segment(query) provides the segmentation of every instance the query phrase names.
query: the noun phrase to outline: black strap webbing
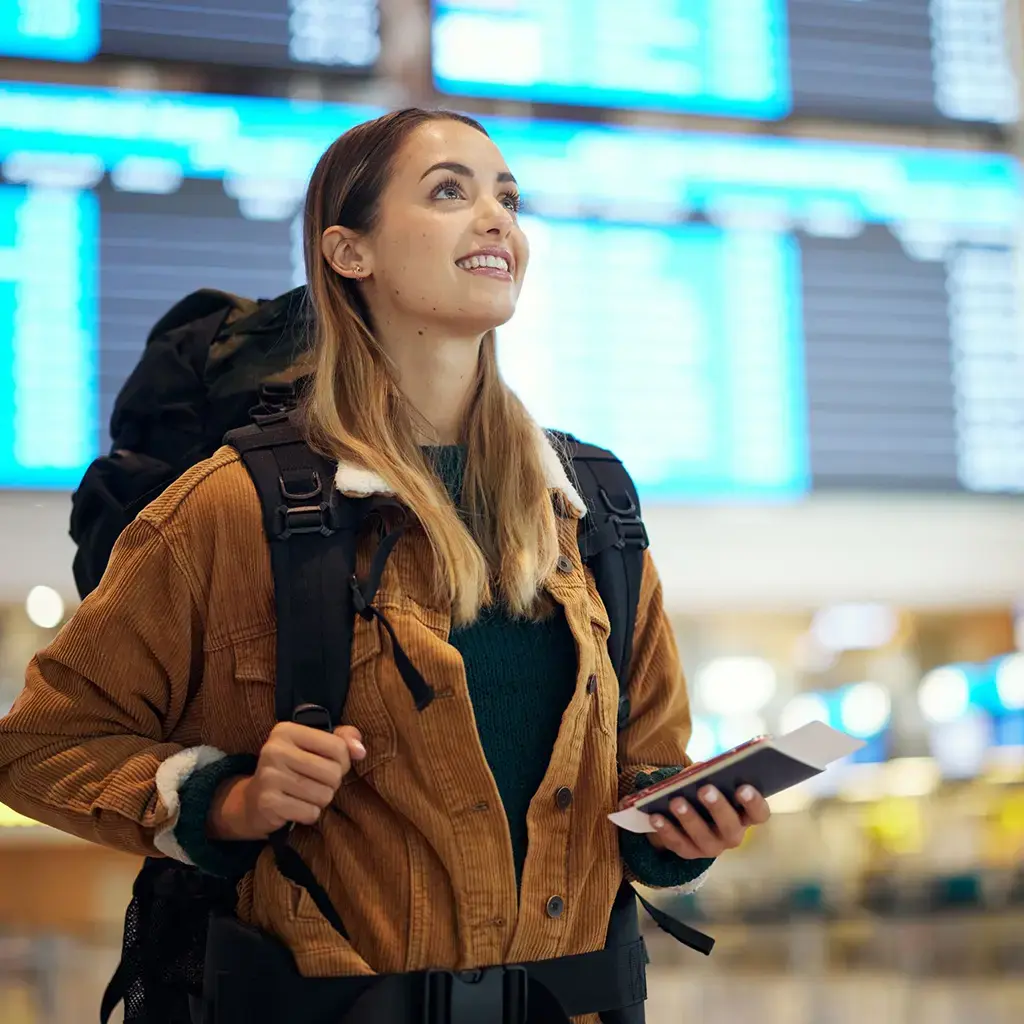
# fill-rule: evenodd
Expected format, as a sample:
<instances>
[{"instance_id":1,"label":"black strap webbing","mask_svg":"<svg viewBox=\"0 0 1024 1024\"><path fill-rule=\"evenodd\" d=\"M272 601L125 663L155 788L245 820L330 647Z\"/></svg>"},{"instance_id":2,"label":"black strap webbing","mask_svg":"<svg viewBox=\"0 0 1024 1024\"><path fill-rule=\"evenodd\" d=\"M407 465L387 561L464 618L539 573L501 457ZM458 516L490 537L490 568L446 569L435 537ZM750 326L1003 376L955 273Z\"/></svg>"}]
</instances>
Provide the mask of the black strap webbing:
<instances>
[{"instance_id":1,"label":"black strap webbing","mask_svg":"<svg viewBox=\"0 0 1024 1024\"><path fill-rule=\"evenodd\" d=\"M715 945L715 939L662 910L651 903L634 887L634 893L644 908L659 927L685 945L705 955L710 955Z\"/></svg>"},{"instance_id":2,"label":"black strap webbing","mask_svg":"<svg viewBox=\"0 0 1024 1024\"><path fill-rule=\"evenodd\" d=\"M354 575L357 534L371 504L369 499L344 499L333 487L334 466L309 448L296 428L287 421L252 427L229 434L229 440L240 452L260 497L271 556L277 613L276 712L279 721L291 720L296 708L307 703L325 708L333 725L340 722L348 689L354 609L348 580Z\"/></svg>"},{"instance_id":3,"label":"black strap webbing","mask_svg":"<svg viewBox=\"0 0 1024 1024\"><path fill-rule=\"evenodd\" d=\"M377 1024L384 1020L424 1020L434 1024L480 1024L505 1021L537 1021L546 1024L570 1024L570 1018L596 1013L602 1014L643 1003L646 998L646 953L642 939L623 947L616 947L544 961L450 974L445 971L384 975L350 1008L343 1018L345 1024ZM525 998L509 999L512 987L505 981L521 971L526 984ZM436 1003L428 998L431 991L439 994Z\"/></svg>"},{"instance_id":4,"label":"black strap webbing","mask_svg":"<svg viewBox=\"0 0 1024 1024\"><path fill-rule=\"evenodd\" d=\"M274 833L270 838L270 843L278 870L288 880L306 890L323 916L346 941L349 937L339 914L331 902L329 897L310 869L295 850L288 843L290 829L286 827Z\"/></svg>"},{"instance_id":5,"label":"black strap webbing","mask_svg":"<svg viewBox=\"0 0 1024 1024\"><path fill-rule=\"evenodd\" d=\"M628 680L633 646L633 637L643 571L643 552L649 544L640 515L639 500L632 480L622 464L610 451L571 440L569 444L573 468L588 507L588 514L583 521L579 542L582 559L591 570L609 616L611 627L608 640L609 655L620 684L618 726L623 729L629 718Z\"/></svg>"}]
</instances>

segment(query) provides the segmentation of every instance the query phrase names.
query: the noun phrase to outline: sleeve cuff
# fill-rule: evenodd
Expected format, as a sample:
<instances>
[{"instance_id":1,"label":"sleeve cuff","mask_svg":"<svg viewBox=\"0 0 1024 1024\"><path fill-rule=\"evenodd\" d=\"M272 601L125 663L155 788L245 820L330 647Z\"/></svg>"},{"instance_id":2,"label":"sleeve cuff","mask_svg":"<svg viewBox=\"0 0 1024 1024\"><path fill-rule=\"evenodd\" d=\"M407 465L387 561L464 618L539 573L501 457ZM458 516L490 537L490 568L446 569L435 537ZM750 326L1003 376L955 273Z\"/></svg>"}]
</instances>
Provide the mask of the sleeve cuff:
<instances>
[{"instance_id":1,"label":"sleeve cuff","mask_svg":"<svg viewBox=\"0 0 1024 1024\"><path fill-rule=\"evenodd\" d=\"M651 888L676 888L685 894L694 891L705 881L707 873L714 862L714 859L685 860L669 851L658 849L652 845L647 835L620 830L620 850L624 863L627 879ZM682 770L681 766L655 769L650 772L638 771L635 776L633 787L634 791L663 780Z\"/></svg>"},{"instance_id":2,"label":"sleeve cuff","mask_svg":"<svg viewBox=\"0 0 1024 1024\"><path fill-rule=\"evenodd\" d=\"M158 850L184 863L195 866L205 873L226 878L240 878L254 867L257 858L265 845L265 841L226 841L210 839L207 833L207 820L213 796L221 783L233 776L254 774L259 759L254 755L246 754L228 756L210 747L199 747L186 750L164 762L158 773L158 791L170 814L169 822L156 836L154 842Z\"/></svg>"}]
</instances>

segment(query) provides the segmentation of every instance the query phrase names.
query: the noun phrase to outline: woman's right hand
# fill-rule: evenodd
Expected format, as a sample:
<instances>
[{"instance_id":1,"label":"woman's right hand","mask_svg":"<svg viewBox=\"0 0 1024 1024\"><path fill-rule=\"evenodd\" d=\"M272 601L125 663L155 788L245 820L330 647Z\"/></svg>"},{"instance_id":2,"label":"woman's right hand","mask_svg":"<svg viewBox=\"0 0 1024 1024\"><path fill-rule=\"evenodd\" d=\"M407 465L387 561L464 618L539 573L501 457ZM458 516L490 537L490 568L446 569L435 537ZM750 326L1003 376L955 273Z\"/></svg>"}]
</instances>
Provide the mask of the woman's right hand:
<instances>
[{"instance_id":1,"label":"woman's right hand","mask_svg":"<svg viewBox=\"0 0 1024 1024\"><path fill-rule=\"evenodd\" d=\"M255 775L230 778L220 786L215 794L208 818L208 834L215 839L246 840L265 839L289 822L310 825L317 823L322 812L331 802L354 761L362 760L366 755L359 731L351 726L340 726L331 733L290 722L276 724L261 751Z\"/></svg>"}]
</instances>

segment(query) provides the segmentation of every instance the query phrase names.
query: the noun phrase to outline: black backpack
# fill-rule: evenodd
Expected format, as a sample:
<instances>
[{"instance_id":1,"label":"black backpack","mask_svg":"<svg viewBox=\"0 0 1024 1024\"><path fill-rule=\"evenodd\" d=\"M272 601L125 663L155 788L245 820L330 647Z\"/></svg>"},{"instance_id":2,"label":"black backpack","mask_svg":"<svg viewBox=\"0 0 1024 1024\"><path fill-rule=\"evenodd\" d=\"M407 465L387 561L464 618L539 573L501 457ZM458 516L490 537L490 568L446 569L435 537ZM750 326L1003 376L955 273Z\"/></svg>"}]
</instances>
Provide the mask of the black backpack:
<instances>
[{"instance_id":1,"label":"black backpack","mask_svg":"<svg viewBox=\"0 0 1024 1024\"><path fill-rule=\"evenodd\" d=\"M346 499L331 487L332 467L305 444L291 419L311 338L307 297L303 288L258 303L208 289L191 294L171 309L151 331L142 358L118 395L111 420L112 452L92 462L72 500L71 534L78 547L74 565L76 584L83 597L98 584L117 536L136 514L191 466L227 442L237 447L260 495L273 570L278 621L276 717L327 727L342 720L352 628L355 614L380 617L372 603L384 564L400 530L385 535L365 581L354 578L355 537L366 518L381 511L379 499ZM209 915L232 913L236 881L214 878L173 860L149 858L140 871L126 915L122 958L102 1000L101 1021L123 1000L125 1024L192 1024L196 1000L200 999ZM610 618L609 652L620 681L619 728L629 720L629 701L625 685L647 538L634 485L619 460L609 452L558 434L588 507L579 539L582 558L593 573ZM714 941L654 907L625 883L616 901L609 933L639 936L635 902L638 897L660 926L694 949L709 954ZM327 895L281 833L271 843L280 872L308 891L327 920L343 935L345 929ZM391 634L395 660L419 707L428 704L432 692ZM338 601L319 602L321 577L351 580ZM642 965L637 965L637 992L644 987Z\"/></svg>"},{"instance_id":2,"label":"black backpack","mask_svg":"<svg viewBox=\"0 0 1024 1024\"><path fill-rule=\"evenodd\" d=\"M227 432L250 422L250 411L265 397L273 403L276 390L287 394L303 371L302 360L310 352L311 334L304 286L274 299L254 301L207 288L193 293L178 302L151 328L142 356L116 397L110 420L111 452L93 461L73 496L70 533L77 547L73 565L76 586L83 599L99 582L117 537L142 509L191 466L213 454L220 447Z\"/></svg>"}]
</instances>

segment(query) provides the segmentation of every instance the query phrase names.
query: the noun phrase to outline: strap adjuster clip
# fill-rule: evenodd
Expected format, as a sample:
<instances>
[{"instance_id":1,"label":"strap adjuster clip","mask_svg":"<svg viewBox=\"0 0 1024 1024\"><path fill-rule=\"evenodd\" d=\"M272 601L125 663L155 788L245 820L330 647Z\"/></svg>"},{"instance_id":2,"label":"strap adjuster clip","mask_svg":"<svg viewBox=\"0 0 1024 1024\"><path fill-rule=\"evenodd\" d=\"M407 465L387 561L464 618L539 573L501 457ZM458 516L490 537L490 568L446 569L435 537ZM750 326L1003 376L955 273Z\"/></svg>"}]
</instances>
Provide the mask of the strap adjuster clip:
<instances>
[{"instance_id":1,"label":"strap adjuster clip","mask_svg":"<svg viewBox=\"0 0 1024 1024\"><path fill-rule=\"evenodd\" d=\"M326 501L319 504L293 507L282 504L275 509L273 534L276 539L287 540L291 535L320 533L324 536L331 536L334 532L331 522L330 506Z\"/></svg>"}]
</instances>

